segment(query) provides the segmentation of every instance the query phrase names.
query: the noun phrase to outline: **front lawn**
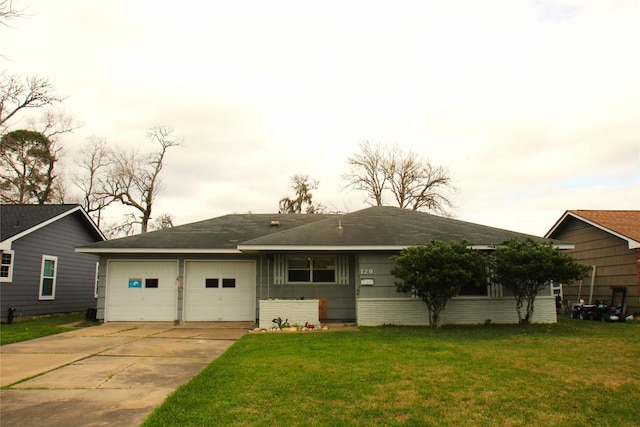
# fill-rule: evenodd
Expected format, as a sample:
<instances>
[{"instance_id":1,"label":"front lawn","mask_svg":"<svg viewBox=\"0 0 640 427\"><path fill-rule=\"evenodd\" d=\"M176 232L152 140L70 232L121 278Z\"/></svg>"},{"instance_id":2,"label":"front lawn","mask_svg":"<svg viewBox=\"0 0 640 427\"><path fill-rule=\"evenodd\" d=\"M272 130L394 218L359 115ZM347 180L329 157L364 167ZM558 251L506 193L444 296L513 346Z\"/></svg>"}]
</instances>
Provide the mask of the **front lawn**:
<instances>
[{"instance_id":1,"label":"front lawn","mask_svg":"<svg viewBox=\"0 0 640 427\"><path fill-rule=\"evenodd\" d=\"M246 335L187 384L179 388L146 421L145 426L253 425L308 426L392 425L571 426L636 426L640 417L640 322L603 323L562 318L558 324L521 326L515 325L449 326L436 331L421 327L391 327L361 328L360 332L259 333Z\"/></svg>"},{"instance_id":2,"label":"front lawn","mask_svg":"<svg viewBox=\"0 0 640 427\"><path fill-rule=\"evenodd\" d=\"M71 330L67 327L60 326L68 324L79 322L75 327L83 327L96 325L96 322L85 322L85 313L69 313L65 314L58 314L42 317L30 319L23 319L18 322L10 324L0 324L0 345L29 340L68 331Z\"/></svg>"}]
</instances>

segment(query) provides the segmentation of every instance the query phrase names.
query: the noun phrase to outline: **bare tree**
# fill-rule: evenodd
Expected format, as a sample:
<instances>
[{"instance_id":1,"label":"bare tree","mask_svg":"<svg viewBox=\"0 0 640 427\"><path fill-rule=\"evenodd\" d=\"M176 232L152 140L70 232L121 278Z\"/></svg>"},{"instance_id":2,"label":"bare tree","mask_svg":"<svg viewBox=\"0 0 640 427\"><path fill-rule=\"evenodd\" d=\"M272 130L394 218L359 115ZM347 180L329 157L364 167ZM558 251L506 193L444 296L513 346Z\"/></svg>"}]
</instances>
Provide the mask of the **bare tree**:
<instances>
[{"instance_id":1,"label":"bare tree","mask_svg":"<svg viewBox=\"0 0 640 427\"><path fill-rule=\"evenodd\" d=\"M440 213L446 213L451 203L444 193L452 189L451 178L447 170L442 166L434 165L429 161L422 158L412 151L405 152L396 145L387 153L389 154L383 163L384 173L387 178L389 188L398 206L404 209L419 210L423 209Z\"/></svg>"},{"instance_id":2,"label":"bare tree","mask_svg":"<svg viewBox=\"0 0 640 427\"><path fill-rule=\"evenodd\" d=\"M106 237L110 239L126 236L129 236L135 234L135 227L141 223L134 213L128 212L119 220L115 222L111 222L104 224L101 229Z\"/></svg>"},{"instance_id":3,"label":"bare tree","mask_svg":"<svg viewBox=\"0 0 640 427\"><path fill-rule=\"evenodd\" d=\"M147 135L151 142L160 146L159 150L147 156L140 155L138 151L131 148L127 150L122 149L114 151L112 167L106 183L108 195L124 204L137 210L140 214L139 221L142 233L147 231L152 212L153 204L158 194L160 187L160 173L163 167L166 152L169 148L182 145L182 138L175 137L173 128L168 126L155 126L148 131Z\"/></svg>"},{"instance_id":4,"label":"bare tree","mask_svg":"<svg viewBox=\"0 0 640 427\"><path fill-rule=\"evenodd\" d=\"M30 128L35 130L43 134L52 141L56 142L60 136L66 133L71 133L83 125L77 121L74 116L61 110L50 108L47 107L39 119L31 119L28 123Z\"/></svg>"},{"instance_id":5,"label":"bare tree","mask_svg":"<svg viewBox=\"0 0 640 427\"><path fill-rule=\"evenodd\" d=\"M370 205L381 206L385 204L384 195L389 194L399 208L417 210L428 210L444 214L452 205L446 195L447 191L453 190L450 174L443 166L435 165L411 151L406 152L397 145L381 147L378 143L373 147L368 141L360 142L360 152L348 157L349 172L342 176L347 183L346 187L366 192Z\"/></svg>"},{"instance_id":6,"label":"bare tree","mask_svg":"<svg viewBox=\"0 0 640 427\"><path fill-rule=\"evenodd\" d=\"M368 141L364 141L359 144L360 148L360 152L353 155L348 158L349 172L343 175L343 178L347 183L346 187L349 187L366 192L369 198L374 201L369 203L376 206L381 206L383 203L383 193L386 186L387 177L384 170L385 155L379 144L372 146Z\"/></svg>"},{"instance_id":7,"label":"bare tree","mask_svg":"<svg viewBox=\"0 0 640 427\"><path fill-rule=\"evenodd\" d=\"M0 0L0 24L9 27L8 21L22 16L23 12L17 10L13 8L13 0Z\"/></svg>"},{"instance_id":8,"label":"bare tree","mask_svg":"<svg viewBox=\"0 0 640 427\"><path fill-rule=\"evenodd\" d=\"M0 75L0 130L6 127L9 121L21 110L52 105L63 100L59 95L55 94L55 90L46 78L29 76L24 83L18 75L10 75L3 71Z\"/></svg>"},{"instance_id":9,"label":"bare tree","mask_svg":"<svg viewBox=\"0 0 640 427\"><path fill-rule=\"evenodd\" d=\"M104 137L91 136L87 139L85 147L81 151L80 156L76 163L80 170L71 176L71 181L82 191L82 204L86 212L92 216L100 228L102 217L102 212L114 199L108 195L105 187L106 179L106 174L111 164L111 152Z\"/></svg>"},{"instance_id":10,"label":"bare tree","mask_svg":"<svg viewBox=\"0 0 640 427\"><path fill-rule=\"evenodd\" d=\"M164 229L173 228L174 216L168 213L165 213L155 218L151 226L151 229L156 230L160 230Z\"/></svg>"},{"instance_id":11,"label":"bare tree","mask_svg":"<svg viewBox=\"0 0 640 427\"><path fill-rule=\"evenodd\" d=\"M294 191L295 195L294 198L285 197L279 201L279 213L286 213L299 214L303 212L303 211L308 214L321 213L324 211L324 207L320 204L313 203L311 190L318 189L319 181L310 179L309 175L297 174L290 178L291 180L290 188Z\"/></svg>"}]
</instances>

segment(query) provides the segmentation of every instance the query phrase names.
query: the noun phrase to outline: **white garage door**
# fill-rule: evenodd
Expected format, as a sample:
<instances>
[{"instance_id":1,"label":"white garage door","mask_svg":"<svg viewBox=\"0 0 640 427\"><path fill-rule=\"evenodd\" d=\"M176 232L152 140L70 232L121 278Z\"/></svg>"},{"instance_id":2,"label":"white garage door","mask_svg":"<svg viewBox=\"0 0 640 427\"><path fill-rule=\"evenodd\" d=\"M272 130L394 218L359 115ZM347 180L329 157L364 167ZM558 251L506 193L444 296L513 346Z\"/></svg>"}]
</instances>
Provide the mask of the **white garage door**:
<instances>
[{"instance_id":1,"label":"white garage door","mask_svg":"<svg viewBox=\"0 0 640 427\"><path fill-rule=\"evenodd\" d=\"M105 321L171 321L176 319L177 313L177 299L178 291L175 285L178 272L178 265L176 261L110 261L107 267L107 284Z\"/></svg>"},{"instance_id":2,"label":"white garage door","mask_svg":"<svg viewBox=\"0 0 640 427\"><path fill-rule=\"evenodd\" d=\"M256 276L255 261L188 261L185 268L185 301L184 316L186 321L255 321L255 308Z\"/></svg>"}]
</instances>

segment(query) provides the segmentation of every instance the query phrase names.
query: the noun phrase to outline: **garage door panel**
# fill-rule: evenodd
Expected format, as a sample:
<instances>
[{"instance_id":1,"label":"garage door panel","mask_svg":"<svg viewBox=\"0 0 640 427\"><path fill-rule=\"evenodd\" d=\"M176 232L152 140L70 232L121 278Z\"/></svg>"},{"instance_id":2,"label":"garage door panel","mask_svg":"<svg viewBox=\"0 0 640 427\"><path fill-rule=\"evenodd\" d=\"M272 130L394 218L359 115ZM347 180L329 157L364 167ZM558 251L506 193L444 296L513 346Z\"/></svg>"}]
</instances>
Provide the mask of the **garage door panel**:
<instances>
[{"instance_id":1,"label":"garage door panel","mask_svg":"<svg viewBox=\"0 0 640 427\"><path fill-rule=\"evenodd\" d=\"M185 321L243 321L255 319L255 263L243 261L192 261L186 263L185 296ZM206 288L206 279L218 279L218 287ZM223 287L223 279L235 279L235 287Z\"/></svg>"},{"instance_id":2,"label":"garage door panel","mask_svg":"<svg viewBox=\"0 0 640 427\"><path fill-rule=\"evenodd\" d=\"M177 289L175 285L175 279L177 275L177 261L112 261L108 263L107 284L106 321L168 321L175 320L177 312ZM157 279L157 287L146 287L146 279ZM140 287L130 287L130 279L141 279Z\"/></svg>"}]
</instances>

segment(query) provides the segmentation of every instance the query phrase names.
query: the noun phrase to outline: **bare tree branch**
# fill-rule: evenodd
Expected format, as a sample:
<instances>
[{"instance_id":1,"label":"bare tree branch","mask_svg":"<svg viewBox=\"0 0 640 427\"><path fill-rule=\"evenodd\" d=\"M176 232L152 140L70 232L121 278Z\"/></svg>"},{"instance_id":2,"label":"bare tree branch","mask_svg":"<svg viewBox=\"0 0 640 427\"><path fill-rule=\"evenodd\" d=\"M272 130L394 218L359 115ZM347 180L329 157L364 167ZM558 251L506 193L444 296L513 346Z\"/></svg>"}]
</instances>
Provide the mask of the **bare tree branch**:
<instances>
[{"instance_id":1,"label":"bare tree branch","mask_svg":"<svg viewBox=\"0 0 640 427\"><path fill-rule=\"evenodd\" d=\"M106 173L111 163L111 152L104 137L91 136L87 139L86 144L76 162L81 171L71 175L71 181L82 191L82 204L84 208L94 219L99 228L101 224L102 211L110 204L114 201L109 195L105 188L106 182Z\"/></svg>"},{"instance_id":2,"label":"bare tree branch","mask_svg":"<svg viewBox=\"0 0 640 427\"><path fill-rule=\"evenodd\" d=\"M29 76L24 84L22 79L15 75L10 75L3 71L0 75L0 127L5 127L10 119L14 117L19 111L29 108L37 108L54 104L65 99L54 93L56 91L46 78Z\"/></svg>"},{"instance_id":3,"label":"bare tree branch","mask_svg":"<svg viewBox=\"0 0 640 427\"><path fill-rule=\"evenodd\" d=\"M442 166L435 165L411 151L405 152L396 144L390 147L381 148L378 144L373 147L366 141L360 144L360 152L348 158L350 169L343 177L347 182L347 186L366 192L371 204L379 206L384 204L383 198L385 193L390 193L397 206L404 209L421 210L427 210L447 215L447 209L453 206L445 193L454 190L449 172Z\"/></svg>"},{"instance_id":4,"label":"bare tree branch","mask_svg":"<svg viewBox=\"0 0 640 427\"><path fill-rule=\"evenodd\" d=\"M37 120L33 119L29 120L29 127L38 131L46 136L52 141L56 141L60 135L67 133L71 133L75 130L81 128L82 124L76 120L74 116L61 110L50 108L46 108L41 117Z\"/></svg>"},{"instance_id":5,"label":"bare tree branch","mask_svg":"<svg viewBox=\"0 0 640 427\"><path fill-rule=\"evenodd\" d=\"M341 176L347 183L346 188L350 187L354 189L366 192L370 199L373 199L372 205L381 206L383 203L382 195L386 185L387 176L385 175L383 166L384 158L383 152L379 144L373 146L367 141L363 141L359 144L360 148L360 152L353 155L348 158L349 172Z\"/></svg>"},{"instance_id":6,"label":"bare tree branch","mask_svg":"<svg viewBox=\"0 0 640 427\"><path fill-rule=\"evenodd\" d=\"M5 25L3 26L9 27L8 21L15 19L23 15L23 11L19 11L13 8L13 0L0 0L0 24Z\"/></svg>"},{"instance_id":7,"label":"bare tree branch","mask_svg":"<svg viewBox=\"0 0 640 427\"><path fill-rule=\"evenodd\" d=\"M183 145L183 139L175 137L173 128L169 126L155 126L148 131L147 136L152 143L159 145L160 149L148 156L141 156L137 150L131 149L114 151L112 159L112 169L106 182L107 191L109 195L123 204L131 207L140 212L141 232L147 232L154 202L157 197L160 187L160 173L163 167L166 153L169 148Z\"/></svg>"}]
</instances>

